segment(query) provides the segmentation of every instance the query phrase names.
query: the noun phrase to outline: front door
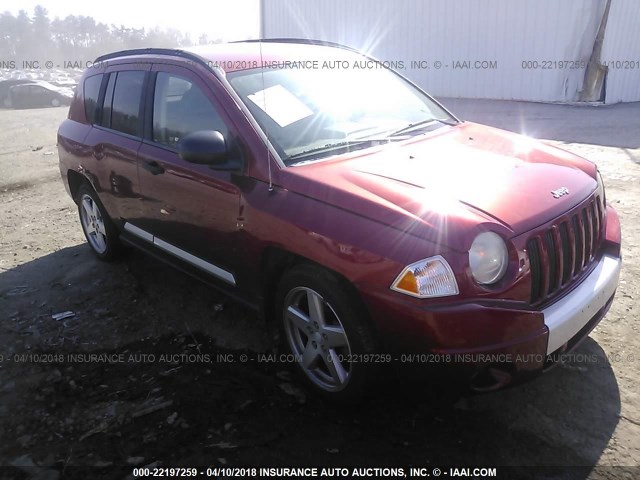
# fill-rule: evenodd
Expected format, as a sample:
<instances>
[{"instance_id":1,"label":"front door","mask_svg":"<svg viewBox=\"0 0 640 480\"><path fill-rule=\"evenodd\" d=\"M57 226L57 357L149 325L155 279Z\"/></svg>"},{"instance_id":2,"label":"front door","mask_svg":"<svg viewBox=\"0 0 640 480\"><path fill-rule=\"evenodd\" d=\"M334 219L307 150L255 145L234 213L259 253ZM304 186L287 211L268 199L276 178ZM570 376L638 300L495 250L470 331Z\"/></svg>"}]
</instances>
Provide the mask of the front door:
<instances>
[{"instance_id":1,"label":"front door","mask_svg":"<svg viewBox=\"0 0 640 480\"><path fill-rule=\"evenodd\" d=\"M197 165L184 161L178 154L176 147L181 138L191 132L203 130L217 130L228 139L233 132L211 89L193 71L177 66L157 65L152 68L151 87L153 91L150 132L140 148L138 157L140 184L142 195L142 217L138 223L130 232L142 236L151 234L153 243L159 248L203 270L229 285L235 286L234 267L230 259L238 248L237 235L240 204L240 191L233 181L232 173L212 170L208 165Z\"/></svg>"}]
</instances>

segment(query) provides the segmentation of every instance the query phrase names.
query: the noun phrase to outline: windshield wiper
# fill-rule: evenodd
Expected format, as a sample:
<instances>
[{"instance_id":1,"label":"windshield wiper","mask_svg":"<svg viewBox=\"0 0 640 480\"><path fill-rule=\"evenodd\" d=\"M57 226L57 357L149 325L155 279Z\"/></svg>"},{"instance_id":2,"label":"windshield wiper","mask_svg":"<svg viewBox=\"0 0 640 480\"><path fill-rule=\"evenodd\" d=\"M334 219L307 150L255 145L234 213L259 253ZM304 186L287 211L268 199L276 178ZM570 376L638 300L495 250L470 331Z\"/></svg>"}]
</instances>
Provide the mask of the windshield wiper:
<instances>
[{"instance_id":1,"label":"windshield wiper","mask_svg":"<svg viewBox=\"0 0 640 480\"><path fill-rule=\"evenodd\" d=\"M432 118L411 124L383 137L377 136L369 138L354 139L331 144L328 144L303 151L289 156L285 161L290 165L294 164L299 162L290 162L294 160L307 157L314 154L330 152L337 149L354 147L363 148L363 146L380 144L398 140L392 140L392 138L419 127L438 122L447 125L457 125L457 122L442 119Z\"/></svg>"},{"instance_id":2,"label":"windshield wiper","mask_svg":"<svg viewBox=\"0 0 640 480\"><path fill-rule=\"evenodd\" d=\"M361 147L368 145L373 145L383 143L388 143L392 140L388 138L381 138L378 137L374 138L356 139L349 141L345 141L331 144L327 144L323 146L314 148L297 153L290 156L285 160L288 164L292 160L306 157L317 153L330 152L330 151L342 148Z\"/></svg>"},{"instance_id":3,"label":"windshield wiper","mask_svg":"<svg viewBox=\"0 0 640 480\"><path fill-rule=\"evenodd\" d=\"M452 126L457 125L457 122L450 121L443 119L431 118L417 122L407 125L407 126L395 131L388 136L392 137L397 136L412 130L419 127L438 122L443 124Z\"/></svg>"}]
</instances>

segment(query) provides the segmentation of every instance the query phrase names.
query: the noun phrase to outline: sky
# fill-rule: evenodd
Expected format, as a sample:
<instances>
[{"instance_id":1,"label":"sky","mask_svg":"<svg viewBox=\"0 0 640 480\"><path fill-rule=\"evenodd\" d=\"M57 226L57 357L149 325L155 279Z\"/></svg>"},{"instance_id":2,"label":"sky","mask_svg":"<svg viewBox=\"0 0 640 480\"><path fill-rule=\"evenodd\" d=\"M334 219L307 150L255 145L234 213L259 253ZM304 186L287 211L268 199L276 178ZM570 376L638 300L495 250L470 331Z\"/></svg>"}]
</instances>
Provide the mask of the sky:
<instances>
[{"instance_id":1,"label":"sky","mask_svg":"<svg viewBox=\"0 0 640 480\"><path fill-rule=\"evenodd\" d=\"M3 0L0 6L0 12L8 11L15 15L23 8L32 17L35 5L41 5L49 11L49 18L53 19L57 16L63 18L69 15L78 15L91 16L98 22L138 28L151 28L157 26L163 29L171 28L190 34L195 42L203 32L207 34L210 40L220 39L228 41L259 37L259 0L184 0L164 2L159 1L111 0L88 1L84 0Z\"/></svg>"}]
</instances>

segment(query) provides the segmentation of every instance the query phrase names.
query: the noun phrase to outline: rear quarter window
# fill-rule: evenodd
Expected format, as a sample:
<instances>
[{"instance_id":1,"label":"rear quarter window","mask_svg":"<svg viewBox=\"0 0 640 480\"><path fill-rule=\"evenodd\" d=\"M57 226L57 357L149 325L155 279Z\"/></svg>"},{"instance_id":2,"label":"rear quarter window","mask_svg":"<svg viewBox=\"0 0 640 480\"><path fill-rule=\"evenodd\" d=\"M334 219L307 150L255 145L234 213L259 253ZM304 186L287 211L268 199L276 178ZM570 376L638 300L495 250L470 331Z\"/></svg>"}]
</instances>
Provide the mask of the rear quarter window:
<instances>
[{"instance_id":1,"label":"rear quarter window","mask_svg":"<svg viewBox=\"0 0 640 480\"><path fill-rule=\"evenodd\" d=\"M84 102L85 114L88 122L92 124L97 123L98 101L103 74L99 74L87 78L84 82Z\"/></svg>"}]
</instances>

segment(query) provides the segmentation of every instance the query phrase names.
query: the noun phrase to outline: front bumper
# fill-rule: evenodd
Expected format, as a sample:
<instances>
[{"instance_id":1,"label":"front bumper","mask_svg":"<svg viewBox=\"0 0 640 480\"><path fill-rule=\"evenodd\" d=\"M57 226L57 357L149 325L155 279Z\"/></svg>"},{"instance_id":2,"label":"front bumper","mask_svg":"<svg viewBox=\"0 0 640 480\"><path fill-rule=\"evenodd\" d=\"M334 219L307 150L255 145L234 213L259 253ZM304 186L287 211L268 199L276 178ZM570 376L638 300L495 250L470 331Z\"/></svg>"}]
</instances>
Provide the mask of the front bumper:
<instances>
[{"instance_id":1,"label":"front bumper","mask_svg":"<svg viewBox=\"0 0 640 480\"><path fill-rule=\"evenodd\" d=\"M549 332L546 353L551 354L565 347L577 334L583 330L606 305L613 296L617 288L621 266L621 259L608 255L604 255L590 275L568 295L543 310L544 320Z\"/></svg>"},{"instance_id":2,"label":"front bumper","mask_svg":"<svg viewBox=\"0 0 640 480\"><path fill-rule=\"evenodd\" d=\"M389 293L364 294L372 316L384 339L389 340L386 346L402 364L407 359L418 358L429 363L429 367L454 367L455 374L470 378L471 388L480 391L492 390L539 372L555 363L557 356L572 349L584 339L606 314L612 302L618 283L622 259L610 254L604 254L588 276L563 297L543 310L524 310L519 308L476 303L462 303L435 308L423 306ZM426 356L411 356L410 353L430 353Z\"/></svg>"}]
</instances>

